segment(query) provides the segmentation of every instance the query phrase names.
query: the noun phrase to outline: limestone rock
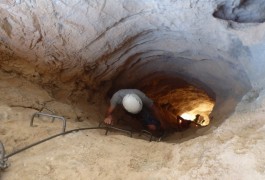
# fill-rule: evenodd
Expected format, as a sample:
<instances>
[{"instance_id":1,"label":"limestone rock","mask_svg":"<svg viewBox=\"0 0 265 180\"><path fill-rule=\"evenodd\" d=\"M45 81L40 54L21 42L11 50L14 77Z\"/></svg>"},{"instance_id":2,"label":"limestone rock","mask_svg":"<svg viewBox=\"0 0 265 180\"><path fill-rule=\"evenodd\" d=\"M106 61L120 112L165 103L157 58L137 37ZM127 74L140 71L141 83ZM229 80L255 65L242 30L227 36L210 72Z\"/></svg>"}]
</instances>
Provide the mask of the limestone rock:
<instances>
[{"instance_id":1,"label":"limestone rock","mask_svg":"<svg viewBox=\"0 0 265 180\"><path fill-rule=\"evenodd\" d=\"M183 133L178 133L168 141L176 144L147 144L138 139L139 147L135 147L135 140L129 140L121 136L103 139L100 133L75 134L66 139L77 146L69 147L65 139L37 149L45 155L35 154L24 163L17 158L14 168L17 175L7 171L4 179L20 179L27 171L27 179L31 179L28 175L37 174L33 179L39 179L46 175L50 179L55 177L87 179L87 166L92 179L110 178L159 179L172 179L176 177L183 179L207 179L264 179L264 123L262 119L264 111L265 39L265 6L262 0L193 0L186 1L166 0L162 1L154 0L100 0L1 0L0 5L0 64L1 76L0 83L1 93L0 120L15 132L20 129L9 124L10 117L14 121L19 115L24 118L46 106L74 121L84 119L88 121L72 123L71 127L93 123L102 120L111 92L119 88L142 87L150 95L157 98L166 106L170 92L176 92L176 86L184 81L204 92L195 94L215 104L210 116L212 124L203 130L192 131L193 135L188 137ZM6 141L11 151L13 145L22 145L31 140L35 140L37 131L27 134L28 128L21 129L27 138L16 137L1 125L1 137L10 137ZM179 113L197 103L186 94L179 98L180 103L168 103L169 114L183 108ZM64 155L69 165L58 163ZM171 96L171 100L183 94L179 92ZM71 156L78 150L78 156L72 160ZM52 147L57 145L63 149L59 151ZM96 155L90 158L88 149ZM160 93L156 92L154 87L159 87ZM104 147L117 146L113 149ZM155 148L159 151L149 152ZM14 122L21 125L25 122ZM78 135L81 140L75 141ZM82 141L89 141L88 145ZM40 162L46 164L45 168ZM42 135L49 134L45 131ZM117 164L120 160L123 164Z\"/></svg>"}]
</instances>

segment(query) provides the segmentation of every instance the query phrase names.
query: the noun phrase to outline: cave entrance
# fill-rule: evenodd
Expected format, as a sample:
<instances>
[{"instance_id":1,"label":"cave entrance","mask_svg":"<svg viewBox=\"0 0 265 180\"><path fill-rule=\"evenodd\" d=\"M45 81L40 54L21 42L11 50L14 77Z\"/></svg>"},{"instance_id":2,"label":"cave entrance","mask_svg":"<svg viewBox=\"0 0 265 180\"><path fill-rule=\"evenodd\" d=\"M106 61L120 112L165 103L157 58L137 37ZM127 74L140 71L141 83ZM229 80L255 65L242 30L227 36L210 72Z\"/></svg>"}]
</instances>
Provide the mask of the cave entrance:
<instances>
[{"instance_id":1,"label":"cave entrance","mask_svg":"<svg viewBox=\"0 0 265 180\"><path fill-rule=\"evenodd\" d=\"M210 124L210 119L209 117L212 111L215 104L215 97L214 97L201 88L199 88L183 80L178 77L161 73L154 73L141 78L141 80L131 82L127 81L126 83L122 82L120 87L118 82L114 85L109 93L110 96L116 91L120 89L138 89L144 92L148 97L152 99L159 109L163 118L167 125L169 129L175 132L181 132L186 130L192 127L196 129L200 127L206 126ZM200 116L196 118L197 114L201 115Z\"/></svg>"},{"instance_id":2,"label":"cave entrance","mask_svg":"<svg viewBox=\"0 0 265 180\"><path fill-rule=\"evenodd\" d=\"M210 97L205 91L196 87L177 77L175 77L159 73L157 74L150 75L147 77L143 78L144 83L140 82L136 83L135 87L140 89L146 93L148 97L154 100L159 108L164 120L173 128L177 131L181 131L185 130L191 126L205 126L209 125L210 121L209 115L211 113L215 103L214 97ZM201 116L196 119L197 113Z\"/></svg>"}]
</instances>

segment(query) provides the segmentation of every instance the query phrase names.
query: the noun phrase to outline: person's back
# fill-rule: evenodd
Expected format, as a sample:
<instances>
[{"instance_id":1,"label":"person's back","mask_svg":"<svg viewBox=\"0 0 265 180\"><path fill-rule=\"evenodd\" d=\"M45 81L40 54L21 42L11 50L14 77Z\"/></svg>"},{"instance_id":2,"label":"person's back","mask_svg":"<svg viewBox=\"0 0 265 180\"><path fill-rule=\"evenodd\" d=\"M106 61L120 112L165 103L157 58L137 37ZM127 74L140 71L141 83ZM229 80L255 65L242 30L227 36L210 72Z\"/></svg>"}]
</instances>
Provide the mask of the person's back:
<instances>
[{"instance_id":1,"label":"person's back","mask_svg":"<svg viewBox=\"0 0 265 180\"><path fill-rule=\"evenodd\" d=\"M148 128L148 129L153 131L161 128L161 124L160 121L154 116L160 117L158 113L158 111L154 104L152 100L148 97L141 91L137 89L122 89L113 94L113 95L110 101L110 106L106 115L106 117L104 121L107 125L112 123L112 112L113 112L117 105L123 105L124 109L128 112L132 114L138 114L138 116L141 120L143 125ZM127 98L133 98L127 101L130 103L124 103L125 98L129 97ZM142 105L141 107L141 103L142 101ZM135 98L135 100L132 99Z\"/></svg>"}]
</instances>

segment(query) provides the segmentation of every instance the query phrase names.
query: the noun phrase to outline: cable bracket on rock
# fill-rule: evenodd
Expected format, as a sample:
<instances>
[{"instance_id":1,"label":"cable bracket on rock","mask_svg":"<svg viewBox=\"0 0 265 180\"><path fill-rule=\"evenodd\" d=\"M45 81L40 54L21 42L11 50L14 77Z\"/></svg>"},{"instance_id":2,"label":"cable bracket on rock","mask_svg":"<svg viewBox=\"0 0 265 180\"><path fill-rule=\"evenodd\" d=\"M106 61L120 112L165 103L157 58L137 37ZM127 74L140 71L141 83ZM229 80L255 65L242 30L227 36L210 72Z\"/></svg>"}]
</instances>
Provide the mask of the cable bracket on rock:
<instances>
[{"instance_id":1,"label":"cable bracket on rock","mask_svg":"<svg viewBox=\"0 0 265 180\"><path fill-rule=\"evenodd\" d=\"M45 113L39 112L35 112L37 113L34 113L31 119L30 126L33 126L33 122L35 117L38 116L36 117L45 116L52 117L52 121L53 123L55 119L59 119L63 121L62 133L64 133L66 128L66 120L63 116L59 116Z\"/></svg>"},{"instance_id":2,"label":"cable bracket on rock","mask_svg":"<svg viewBox=\"0 0 265 180\"><path fill-rule=\"evenodd\" d=\"M131 138L132 136L132 131L130 130L128 130L121 128L116 127L112 125L106 125L104 126L106 129L105 135L107 135L110 129L118 130L118 131L127 133L127 135L128 133ZM103 124L105 123L103 121L99 123L98 127L102 127L102 123Z\"/></svg>"},{"instance_id":3,"label":"cable bracket on rock","mask_svg":"<svg viewBox=\"0 0 265 180\"><path fill-rule=\"evenodd\" d=\"M5 158L5 149L3 144L0 140L0 169L2 170L7 168L8 166L7 162L7 158Z\"/></svg>"}]
</instances>

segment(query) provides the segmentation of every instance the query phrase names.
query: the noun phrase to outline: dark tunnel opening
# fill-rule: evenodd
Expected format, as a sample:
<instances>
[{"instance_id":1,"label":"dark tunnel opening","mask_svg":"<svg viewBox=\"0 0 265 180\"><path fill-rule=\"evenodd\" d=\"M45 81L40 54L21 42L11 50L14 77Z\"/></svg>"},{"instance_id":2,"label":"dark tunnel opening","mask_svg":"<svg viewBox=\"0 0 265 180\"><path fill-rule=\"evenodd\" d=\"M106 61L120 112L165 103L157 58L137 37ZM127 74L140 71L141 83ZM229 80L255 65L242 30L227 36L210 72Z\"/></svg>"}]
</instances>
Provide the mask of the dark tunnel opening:
<instances>
[{"instance_id":1,"label":"dark tunnel opening","mask_svg":"<svg viewBox=\"0 0 265 180\"><path fill-rule=\"evenodd\" d=\"M148 96L153 99L158 103L160 111L164 118L176 132L183 132L174 134L178 136L185 137L190 138L210 132L216 128L234 112L237 105L240 101L242 97L251 87L249 80L242 64L225 58L221 56L217 56L213 58L200 58L193 56L189 56L190 50L183 54L175 54L166 51L154 50L150 51L141 49L141 52L130 50L133 52L127 51L128 55L117 61L113 58L113 63L110 70L113 74L105 77L106 90L104 96L106 98L106 104L109 104L110 97L118 90L136 88L141 90ZM201 114L203 117L203 126L195 126L195 128L189 128L192 120L194 120L196 114ZM177 120L179 116L188 119L188 123L189 127L180 127ZM119 119L131 119L125 112L125 117ZM172 140L177 136L171 136Z\"/></svg>"},{"instance_id":2,"label":"dark tunnel opening","mask_svg":"<svg viewBox=\"0 0 265 180\"><path fill-rule=\"evenodd\" d=\"M121 75L114 80L111 88L107 94L108 99L117 91L121 89L138 89L142 91L150 98L151 98L159 109L162 119L166 123L167 127L167 131L172 133L177 132L182 132L188 129L192 128L196 130L202 127L208 126L210 123L210 119L209 117L212 111L215 104L215 93L208 93L203 89L189 83L177 76L172 74L171 75L163 72L156 72L143 76L139 82L139 80L135 81L134 80L130 81L129 79L125 82L119 78ZM115 115L117 119L121 120L126 121L126 123L138 130L141 126L138 121L135 120L135 116L125 112L121 105ZM196 119L196 114L200 114L200 118Z\"/></svg>"}]
</instances>

